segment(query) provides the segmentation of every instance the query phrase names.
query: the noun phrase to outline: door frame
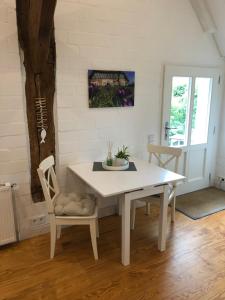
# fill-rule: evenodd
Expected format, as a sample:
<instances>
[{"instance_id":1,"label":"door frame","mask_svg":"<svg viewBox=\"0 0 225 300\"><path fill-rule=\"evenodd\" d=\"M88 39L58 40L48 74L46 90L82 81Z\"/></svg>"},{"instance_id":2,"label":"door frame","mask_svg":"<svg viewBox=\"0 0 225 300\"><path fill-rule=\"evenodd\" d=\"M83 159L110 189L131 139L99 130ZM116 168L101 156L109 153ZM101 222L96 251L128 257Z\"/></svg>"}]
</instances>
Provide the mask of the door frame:
<instances>
[{"instance_id":1,"label":"door frame","mask_svg":"<svg viewBox=\"0 0 225 300\"><path fill-rule=\"evenodd\" d=\"M196 184L190 189L187 184L180 189L178 189L178 194L182 194L207 187L213 184L215 179L216 158L217 150L218 139L220 120L220 109L222 100L223 82L223 72L220 68L214 67L203 67L171 65L165 65L164 70L163 92L162 107L161 134L161 145L169 145L165 140L165 133L164 126L166 121L169 121L168 116L168 112L170 111L172 88L172 84L166 84L166 79L176 76L192 77L192 80L196 77L211 77L213 80L213 86L211 94L211 99L209 116L208 127L208 135L206 144L193 145L191 146L197 148L201 145L206 148L210 139L211 143L207 150L207 157L208 161L204 170L204 173L208 174L208 178L205 182L200 185ZM184 150L184 166L183 175L188 177L188 167L189 159L188 146L178 146ZM190 125L190 121L192 118L192 103L190 103L189 112L189 127ZM191 83L191 97L193 96L194 90L194 86L193 81ZM188 131L188 135L190 139L190 128L190 126ZM216 89L215 84L218 84Z\"/></svg>"}]
</instances>

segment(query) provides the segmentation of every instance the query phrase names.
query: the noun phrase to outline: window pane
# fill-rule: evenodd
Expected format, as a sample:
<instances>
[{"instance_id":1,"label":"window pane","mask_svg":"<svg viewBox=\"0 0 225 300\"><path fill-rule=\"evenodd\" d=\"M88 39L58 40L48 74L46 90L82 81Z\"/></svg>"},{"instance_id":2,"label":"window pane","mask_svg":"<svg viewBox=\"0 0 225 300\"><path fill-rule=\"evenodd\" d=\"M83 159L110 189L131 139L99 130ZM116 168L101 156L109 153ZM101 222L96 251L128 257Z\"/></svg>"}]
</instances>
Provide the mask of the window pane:
<instances>
[{"instance_id":1,"label":"window pane","mask_svg":"<svg viewBox=\"0 0 225 300\"><path fill-rule=\"evenodd\" d=\"M210 78L196 78L195 81L195 87L194 102L192 114L192 124L191 141L191 145L206 143L207 143L208 129L209 115L210 107L211 93L212 79Z\"/></svg>"},{"instance_id":2,"label":"window pane","mask_svg":"<svg viewBox=\"0 0 225 300\"><path fill-rule=\"evenodd\" d=\"M188 127L188 112L190 99L191 81L191 77L180 77L176 76L178 77L173 77L172 84L171 106L170 115L170 128L174 128L169 130L168 135L169 133L169 146L182 146L187 145Z\"/></svg>"}]
</instances>

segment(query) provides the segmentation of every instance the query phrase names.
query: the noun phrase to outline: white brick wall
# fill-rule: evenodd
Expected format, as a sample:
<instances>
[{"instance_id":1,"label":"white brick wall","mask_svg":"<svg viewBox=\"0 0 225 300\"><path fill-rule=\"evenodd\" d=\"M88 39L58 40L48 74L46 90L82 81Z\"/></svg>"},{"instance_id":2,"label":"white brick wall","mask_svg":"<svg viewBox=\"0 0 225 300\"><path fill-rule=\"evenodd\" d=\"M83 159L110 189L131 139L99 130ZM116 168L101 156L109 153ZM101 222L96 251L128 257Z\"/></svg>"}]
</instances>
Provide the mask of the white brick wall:
<instances>
[{"instance_id":1,"label":"white brick wall","mask_svg":"<svg viewBox=\"0 0 225 300\"><path fill-rule=\"evenodd\" d=\"M20 62L17 38L16 18L15 9L15 1L7 0L2 0L0 4L0 92L0 182L9 182L18 184L18 188L15 192L16 198L17 215L20 233L20 238L25 238L37 233L31 231L30 219L33 215L40 214L40 212L45 213L44 204L33 204L30 197L30 184L28 150L26 120L24 93L24 88L22 84L21 66ZM2 150L8 150L3 152Z\"/></svg>"},{"instance_id":2,"label":"white brick wall","mask_svg":"<svg viewBox=\"0 0 225 300\"><path fill-rule=\"evenodd\" d=\"M159 142L161 115L162 86L163 78L163 64L168 63L191 65L220 65L221 61L213 44L203 32L190 5L188 0L131 0L127 1L115 0L60 0L57 5L55 18L57 53L57 101L59 152L59 160L63 169L62 173L65 177L65 165L83 161L103 159L106 154L106 139L110 138L115 144L114 150L120 145L124 144L129 146L132 154L142 157L146 156L147 134L155 134L155 141ZM131 108L93 109L88 108L87 69L132 70L136 72L135 93L135 107ZM62 186L67 181L63 179Z\"/></svg>"},{"instance_id":3,"label":"white brick wall","mask_svg":"<svg viewBox=\"0 0 225 300\"><path fill-rule=\"evenodd\" d=\"M155 142L159 141L160 128L163 73L163 64L168 63L191 65L217 65L221 64L213 44L202 31L188 0L58 0L55 19L57 55L57 84L56 89L58 124L59 157L60 167L59 173L62 186L67 182L72 180L66 169L66 165L77 162L100 159L104 158L106 150L105 139L109 138L114 141L115 146L123 144L128 145L132 153L145 158L145 148L148 133L155 133ZM33 204L29 194L29 166L25 109L24 90L22 83L21 69L17 43L15 8L14 0L2 0L0 5L0 149L7 147L10 151L0 158L0 181L7 181L19 183L16 200L21 233L21 237L25 238L35 233L30 228L30 218L34 215L38 215L46 212L44 203ZM135 108L92 109L88 109L87 78L87 69L95 69L134 70L136 74Z\"/></svg>"}]
</instances>

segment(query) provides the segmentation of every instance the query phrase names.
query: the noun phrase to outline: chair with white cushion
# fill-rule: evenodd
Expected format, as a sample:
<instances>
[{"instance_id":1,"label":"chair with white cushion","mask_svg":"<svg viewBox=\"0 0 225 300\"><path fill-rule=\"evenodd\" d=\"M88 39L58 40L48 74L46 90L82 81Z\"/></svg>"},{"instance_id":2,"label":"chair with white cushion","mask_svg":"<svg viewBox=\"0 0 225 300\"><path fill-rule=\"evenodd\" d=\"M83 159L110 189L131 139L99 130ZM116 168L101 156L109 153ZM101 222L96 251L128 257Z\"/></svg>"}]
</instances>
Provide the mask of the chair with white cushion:
<instances>
[{"instance_id":1,"label":"chair with white cushion","mask_svg":"<svg viewBox=\"0 0 225 300\"><path fill-rule=\"evenodd\" d=\"M61 230L61 225L89 225L90 229L91 239L94 256L96 260L98 259L97 242L96 237L99 235L98 230L98 221L97 208L94 197L87 194L80 196L73 194L65 195L60 192L59 187L54 169L54 156L50 156L41 162L37 171L39 176L43 191L47 206L49 216L50 224L51 245L50 254L50 258L54 258L56 238L60 238Z\"/></svg>"},{"instance_id":2,"label":"chair with white cushion","mask_svg":"<svg viewBox=\"0 0 225 300\"><path fill-rule=\"evenodd\" d=\"M152 161L153 156L154 158L155 156L156 162L159 166L163 168L167 168L169 164L174 163L174 167L172 171L176 173L178 172L179 159L182 153L182 149L179 148L162 146L150 144L148 145L149 159L149 163L153 162ZM169 184L169 203L171 203L171 221L175 223L175 214L176 192L176 184ZM137 200L142 201L144 201L146 205L146 214L149 215L150 211L150 203L155 199L161 199L159 198L163 196L160 193L159 195L155 195L140 199ZM131 229L134 229L135 222L136 208L136 203L137 202L133 201L131 209Z\"/></svg>"}]
</instances>

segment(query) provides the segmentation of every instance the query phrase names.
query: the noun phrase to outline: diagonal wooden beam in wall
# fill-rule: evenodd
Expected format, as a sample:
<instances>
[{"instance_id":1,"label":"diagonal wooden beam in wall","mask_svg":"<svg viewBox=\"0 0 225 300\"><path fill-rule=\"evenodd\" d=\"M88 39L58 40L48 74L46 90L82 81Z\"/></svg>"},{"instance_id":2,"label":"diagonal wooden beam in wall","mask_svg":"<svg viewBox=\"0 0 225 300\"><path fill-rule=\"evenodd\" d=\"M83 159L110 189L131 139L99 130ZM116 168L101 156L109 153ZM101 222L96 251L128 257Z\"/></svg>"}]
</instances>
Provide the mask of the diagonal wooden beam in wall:
<instances>
[{"instance_id":1,"label":"diagonal wooden beam in wall","mask_svg":"<svg viewBox=\"0 0 225 300\"><path fill-rule=\"evenodd\" d=\"M42 201L42 196L41 187L38 176L37 171L40 162L50 154L55 155L55 139L54 116L53 110L55 87L56 50L55 46L54 25L54 14L57 0L16 0L17 23L19 44L23 52L23 61L25 69L26 77L25 89L27 118L30 145L31 191L34 202Z\"/></svg>"}]
</instances>

